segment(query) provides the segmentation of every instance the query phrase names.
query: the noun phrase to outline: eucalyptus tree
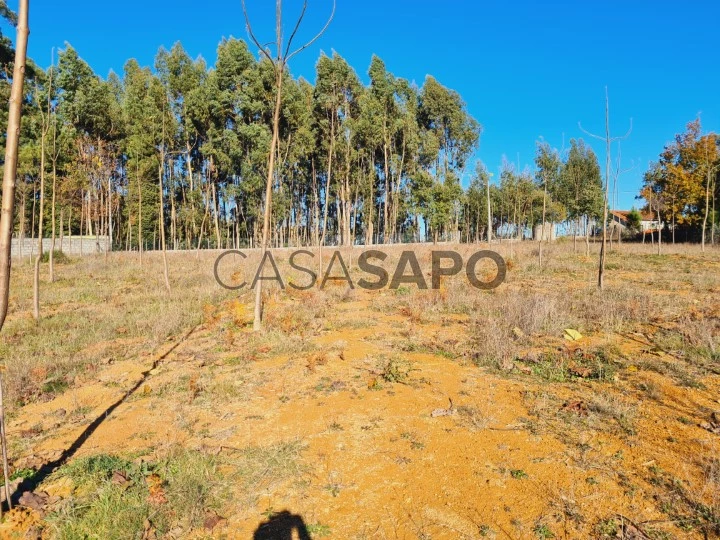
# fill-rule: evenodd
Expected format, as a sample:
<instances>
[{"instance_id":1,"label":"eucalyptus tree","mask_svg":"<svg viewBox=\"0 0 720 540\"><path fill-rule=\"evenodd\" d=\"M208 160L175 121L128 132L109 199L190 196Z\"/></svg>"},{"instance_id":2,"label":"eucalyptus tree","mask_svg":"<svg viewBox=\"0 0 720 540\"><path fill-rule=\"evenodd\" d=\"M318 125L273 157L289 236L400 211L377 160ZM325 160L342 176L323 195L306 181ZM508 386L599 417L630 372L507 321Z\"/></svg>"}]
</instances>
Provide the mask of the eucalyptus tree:
<instances>
[{"instance_id":1,"label":"eucalyptus tree","mask_svg":"<svg viewBox=\"0 0 720 540\"><path fill-rule=\"evenodd\" d=\"M381 146L381 152L383 179L384 184L383 191L383 219L382 223L384 242L390 242L392 232L388 222L390 213L389 205L392 187L390 170L393 150L393 143L398 127L399 112L395 97L396 91L396 81L394 76L387 70L384 62L378 57L373 55L368 73L370 77L370 86L369 90L370 100L369 105L377 110L382 133Z\"/></svg>"},{"instance_id":2,"label":"eucalyptus tree","mask_svg":"<svg viewBox=\"0 0 720 540\"><path fill-rule=\"evenodd\" d=\"M398 223L403 222L417 229L417 218L413 222L414 206L412 202L410 177L417 172L420 146L420 128L418 124L419 96L417 87L406 80L398 77L395 81L396 114L395 119L395 136L393 142L393 150L390 170L392 171L391 188L391 204L390 209L391 237L395 238Z\"/></svg>"},{"instance_id":3,"label":"eucalyptus tree","mask_svg":"<svg viewBox=\"0 0 720 540\"><path fill-rule=\"evenodd\" d=\"M430 205L430 219L434 229L434 237L437 237L438 228L447 228L460 194L459 185L459 172L464 168L465 162L477 145L481 129L477 121L467 113L466 106L459 94L444 87L429 75L421 89L418 115L420 127L425 130L422 144L424 148L423 160L427 171L433 176L434 185L431 191L432 195Z\"/></svg>"},{"instance_id":4,"label":"eucalyptus tree","mask_svg":"<svg viewBox=\"0 0 720 540\"><path fill-rule=\"evenodd\" d=\"M589 238L591 221L600 218L603 212L603 193L602 180L598 160L591 148L586 145L582 139L577 140L572 139L568 156L561 170L558 183L555 188L549 191L567 208L568 219L573 221L573 235L575 246L582 219L584 218L585 224L586 254L589 254Z\"/></svg>"},{"instance_id":5,"label":"eucalyptus tree","mask_svg":"<svg viewBox=\"0 0 720 540\"><path fill-rule=\"evenodd\" d=\"M289 79L286 88L281 119L282 135L279 145L281 154L284 158L281 162L282 172L280 177L284 177L289 184L288 189L286 222L289 236L288 241L297 246L301 245L301 234L305 239L305 243L310 243L310 225L316 232L318 202L317 183L313 170L316 156L316 136L317 128L313 111L313 86L304 79L295 80ZM317 233L312 238L317 239Z\"/></svg>"},{"instance_id":6,"label":"eucalyptus tree","mask_svg":"<svg viewBox=\"0 0 720 540\"><path fill-rule=\"evenodd\" d=\"M324 242L327 227L329 200L334 177L336 186L334 190L335 199L336 229L340 242L347 245L350 243L350 221L351 171L353 159L353 140L356 130L354 123L359 116L359 102L362 89L359 79L352 67L337 53L333 53L331 59L323 54L317 64L317 77L315 91L315 99L320 112L317 123L319 133L327 150L326 163L326 182L323 216L324 221L322 242Z\"/></svg>"},{"instance_id":7,"label":"eucalyptus tree","mask_svg":"<svg viewBox=\"0 0 720 540\"><path fill-rule=\"evenodd\" d=\"M123 122L117 78L112 76L103 82L69 44L59 53L57 73L58 99L58 113L60 121L66 123L67 135L73 139L70 170L68 174L74 176L79 186L81 210L80 221L85 223L87 234L105 234L108 238L107 253L112 247L113 225L112 216L117 197L113 182L117 181L120 146L124 141ZM102 249L96 241L95 246L97 250Z\"/></svg>"},{"instance_id":8,"label":"eucalyptus tree","mask_svg":"<svg viewBox=\"0 0 720 540\"><path fill-rule=\"evenodd\" d=\"M354 121L356 153L358 161L358 183L359 203L362 211L360 223L364 233L364 244L371 245L379 228L375 226L376 212L376 205L378 197L377 181L377 172L375 164L376 149L382 144L382 128L379 113L369 92L360 93L358 100L359 110L358 116Z\"/></svg>"},{"instance_id":9,"label":"eucalyptus tree","mask_svg":"<svg viewBox=\"0 0 720 540\"><path fill-rule=\"evenodd\" d=\"M160 200L157 183L159 162L158 147L157 120L161 119L158 110L158 86L159 82L148 68L141 68L135 59L125 63L124 72L123 118L126 131L124 142L124 150L127 157L127 176L126 219L130 222L135 219L139 254L142 261L142 254L146 247L147 239L153 238L159 218Z\"/></svg>"},{"instance_id":10,"label":"eucalyptus tree","mask_svg":"<svg viewBox=\"0 0 720 540\"><path fill-rule=\"evenodd\" d=\"M336 231L346 233L349 228L349 221L345 222L340 212L347 208L349 197L349 175L337 158L338 148L345 153L345 162L350 163L353 133L352 120L358 116L358 102L360 90L360 82L355 72L340 55L334 52L331 58L322 53L316 65L317 75L315 89L316 117L317 132L320 139L320 147L324 152L325 185L323 207L323 228L321 238L321 245L325 244L328 227L328 219L333 181L338 175L337 186L334 191L336 201Z\"/></svg>"},{"instance_id":11,"label":"eucalyptus tree","mask_svg":"<svg viewBox=\"0 0 720 540\"><path fill-rule=\"evenodd\" d=\"M466 208L466 217L467 237L469 242L472 237L475 242L479 242L484 233L493 225L488 222L488 215L486 210L489 202L488 197L489 192L488 185L490 181L490 175L485 166L482 162L477 161L475 172L467 189Z\"/></svg>"},{"instance_id":12,"label":"eucalyptus tree","mask_svg":"<svg viewBox=\"0 0 720 540\"><path fill-rule=\"evenodd\" d=\"M202 58L192 59L178 41L169 51L161 48L154 59L156 72L166 91L170 110L173 116L176 127L171 147L170 170L174 172L177 164L184 175L169 174L168 196L170 205L170 218L171 244L176 248L179 244L179 219L181 215L194 216L193 210L189 208L194 202L191 194L195 191L194 164L198 159L199 149L202 142L197 120L194 116L198 93L200 93L207 77L207 66Z\"/></svg>"},{"instance_id":13,"label":"eucalyptus tree","mask_svg":"<svg viewBox=\"0 0 720 540\"><path fill-rule=\"evenodd\" d=\"M546 222L548 202L548 191L553 192L555 186L559 180L562 163L560 156L557 150L550 147L547 142L539 142L537 145L537 150L535 161L537 170L536 175L536 180L543 190L542 216L540 221L541 225L541 235L539 241L539 247L538 254L539 264L542 265L542 252L545 239Z\"/></svg>"}]
</instances>

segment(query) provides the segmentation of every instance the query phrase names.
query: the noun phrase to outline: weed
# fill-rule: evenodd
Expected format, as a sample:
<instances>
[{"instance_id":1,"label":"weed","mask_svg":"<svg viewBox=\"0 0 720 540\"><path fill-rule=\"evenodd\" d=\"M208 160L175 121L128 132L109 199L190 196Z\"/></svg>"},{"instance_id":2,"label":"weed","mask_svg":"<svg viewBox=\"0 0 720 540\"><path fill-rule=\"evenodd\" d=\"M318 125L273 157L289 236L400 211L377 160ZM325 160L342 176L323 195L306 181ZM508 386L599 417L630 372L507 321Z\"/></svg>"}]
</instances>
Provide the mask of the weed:
<instances>
[{"instance_id":1,"label":"weed","mask_svg":"<svg viewBox=\"0 0 720 540\"><path fill-rule=\"evenodd\" d=\"M555 538L554 534L549 527L545 524L538 524L532 529L537 538L542 540Z\"/></svg>"},{"instance_id":2,"label":"weed","mask_svg":"<svg viewBox=\"0 0 720 540\"><path fill-rule=\"evenodd\" d=\"M380 373L379 374L384 381L391 383L407 383L409 376L409 374L412 370L410 363L396 358L392 358L382 363L379 369Z\"/></svg>"},{"instance_id":3,"label":"weed","mask_svg":"<svg viewBox=\"0 0 720 540\"><path fill-rule=\"evenodd\" d=\"M614 538L618 537L619 533L619 526L617 522L614 518L609 518L599 522L596 526L596 531L598 535L602 538Z\"/></svg>"},{"instance_id":4,"label":"weed","mask_svg":"<svg viewBox=\"0 0 720 540\"><path fill-rule=\"evenodd\" d=\"M322 524L311 524L307 525L307 531L311 538L322 538L331 535L331 530L329 526Z\"/></svg>"}]
</instances>

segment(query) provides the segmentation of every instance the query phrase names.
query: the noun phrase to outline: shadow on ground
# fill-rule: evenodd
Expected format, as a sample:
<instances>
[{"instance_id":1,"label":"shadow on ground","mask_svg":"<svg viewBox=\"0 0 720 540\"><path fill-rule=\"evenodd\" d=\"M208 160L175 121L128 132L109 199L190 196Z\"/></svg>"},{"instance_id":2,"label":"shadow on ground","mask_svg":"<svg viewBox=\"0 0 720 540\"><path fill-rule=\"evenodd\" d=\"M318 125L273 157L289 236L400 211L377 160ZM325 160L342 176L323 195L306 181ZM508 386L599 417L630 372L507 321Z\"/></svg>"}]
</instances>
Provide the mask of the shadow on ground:
<instances>
[{"instance_id":1,"label":"shadow on ground","mask_svg":"<svg viewBox=\"0 0 720 540\"><path fill-rule=\"evenodd\" d=\"M300 540L311 540L308 530L301 516L292 513L287 510L275 514L266 521L260 524L253 535L254 540L293 540L293 531L297 531L297 537Z\"/></svg>"}]
</instances>

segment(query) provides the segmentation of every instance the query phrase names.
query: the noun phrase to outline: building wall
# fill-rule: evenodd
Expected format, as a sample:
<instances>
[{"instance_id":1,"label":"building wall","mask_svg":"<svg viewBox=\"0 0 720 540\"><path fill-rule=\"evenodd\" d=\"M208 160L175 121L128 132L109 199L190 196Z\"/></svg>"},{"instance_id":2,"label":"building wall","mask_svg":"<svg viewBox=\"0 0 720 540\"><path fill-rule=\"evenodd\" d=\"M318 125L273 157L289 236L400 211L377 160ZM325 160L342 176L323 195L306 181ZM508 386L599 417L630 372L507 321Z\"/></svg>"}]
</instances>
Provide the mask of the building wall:
<instances>
[{"instance_id":1,"label":"building wall","mask_svg":"<svg viewBox=\"0 0 720 540\"><path fill-rule=\"evenodd\" d=\"M96 237L84 236L85 237L75 236L70 237L66 236L62 238L62 245L58 236L55 240L55 250L63 252L68 255L89 255L99 253L104 253L107 247L107 236L100 236ZM22 242L19 238L12 238L12 256L17 257L25 257L36 254L38 250L38 239L23 238ZM48 252L50 249L51 241L48 237L43 240L43 252Z\"/></svg>"},{"instance_id":2,"label":"building wall","mask_svg":"<svg viewBox=\"0 0 720 540\"><path fill-rule=\"evenodd\" d=\"M641 229L642 231L653 230L657 230L658 228L658 221L656 220L650 221L646 220L642 220L644 221L641 221Z\"/></svg>"},{"instance_id":3,"label":"building wall","mask_svg":"<svg viewBox=\"0 0 720 540\"><path fill-rule=\"evenodd\" d=\"M545 224L545 230L543 235L543 226L539 224L535 225L533 232L533 240L540 241L542 237L545 240L556 241L556 224L547 222Z\"/></svg>"}]
</instances>

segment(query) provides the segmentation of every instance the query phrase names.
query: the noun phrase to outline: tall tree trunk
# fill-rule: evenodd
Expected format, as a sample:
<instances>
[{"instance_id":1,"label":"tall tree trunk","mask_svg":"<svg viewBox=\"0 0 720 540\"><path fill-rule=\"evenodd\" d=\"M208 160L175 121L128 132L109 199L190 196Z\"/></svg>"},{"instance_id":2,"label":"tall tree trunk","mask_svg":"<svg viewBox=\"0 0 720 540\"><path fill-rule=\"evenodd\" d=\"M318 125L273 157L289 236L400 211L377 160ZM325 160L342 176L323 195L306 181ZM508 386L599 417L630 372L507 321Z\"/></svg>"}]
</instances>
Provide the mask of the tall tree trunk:
<instances>
[{"instance_id":1,"label":"tall tree trunk","mask_svg":"<svg viewBox=\"0 0 720 540\"><path fill-rule=\"evenodd\" d=\"M542 217L541 224L541 233L538 253L539 257L539 267L542 267L542 252L545 234L546 211L547 193L547 179L545 176L543 184L544 184L543 197Z\"/></svg>"},{"instance_id":2,"label":"tall tree trunk","mask_svg":"<svg viewBox=\"0 0 720 540\"><path fill-rule=\"evenodd\" d=\"M143 260L143 237L142 214L142 195L141 180L139 172L139 162L136 156L136 170L138 190L138 241L139 259L140 265L142 268Z\"/></svg>"},{"instance_id":3,"label":"tall tree trunk","mask_svg":"<svg viewBox=\"0 0 720 540\"><path fill-rule=\"evenodd\" d=\"M164 205L163 174L165 155L164 148L161 152L161 156L158 174L159 186L159 221L158 225L160 232L160 239L163 261L164 279L165 287L168 293L170 293L171 289L170 285L166 250L164 218Z\"/></svg>"},{"instance_id":4,"label":"tall tree trunk","mask_svg":"<svg viewBox=\"0 0 720 540\"><path fill-rule=\"evenodd\" d=\"M673 211L672 224L672 244L675 245L675 235L676 223L675 214Z\"/></svg>"},{"instance_id":5,"label":"tall tree trunk","mask_svg":"<svg viewBox=\"0 0 720 540\"><path fill-rule=\"evenodd\" d=\"M198 238L197 245L196 255L196 259L199 258L199 253L201 248L203 237L204 231L204 227L208 217L209 213L209 194L207 184L206 184L205 207L203 218L201 222ZM208 178L208 182L211 180Z\"/></svg>"},{"instance_id":6,"label":"tall tree trunk","mask_svg":"<svg viewBox=\"0 0 720 540\"><path fill-rule=\"evenodd\" d=\"M60 217L59 222L60 226L59 237L59 249L62 253L63 252L64 230L64 208L61 207L60 212Z\"/></svg>"},{"instance_id":7,"label":"tall tree trunk","mask_svg":"<svg viewBox=\"0 0 720 540\"><path fill-rule=\"evenodd\" d=\"M219 222L219 212L217 200L217 193L216 186L215 182L211 182L211 193L213 205L214 221L215 232L216 238L216 248L221 250L221 236Z\"/></svg>"},{"instance_id":8,"label":"tall tree trunk","mask_svg":"<svg viewBox=\"0 0 720 540\"><path fill-rule=\"evenodd\" d=\"M39 281L40 265L43 252L43 229L44 207L44 191L45 169L45 149L46 127L43 125L41 136L40 180L40 196L39 205L38 228L38 252L34 264L33 289L33 316L36 321L40 319L39 290Z\"/></svg>"},{"instance_id":9,"label":"tall tree trunk","mask_svg":"<svg viewBox=\"0 0 720 540\"><path fill-rule=\"evenodd\" d=\"M586 253L586 257L590 257L590 218L589 216L585 216L585 233Z\"/></svg>"},{"instance_id":10,"label":"tall tree trunk","mask_svg":"<svg viewBox=\"0 0 720 540\"><path fill-rule=\"evenodd\" d=\"M579 215L573 223L573 247L574 253L577 253L577 238L579 227L579 222L580 218Z\"/></svg>"},{"instance_id":11,"label":"tall tree trunk","mask_svg":"<svg viewBox=\"0 0 720 540\"><path fill-rule=\"evenodd\" d=\"M82 187L80 191L81 196L80 201L81 202L80 207L80 222L79 226L80 244L80 252L81 258L83 255L83 235L84 203L84 192Z\"/></svg>"},{"instance_id":12,"label":"tall tree trunk","mask_svg":"<svg viewBox=\"0 0 720 540\"><path fill-rule=\"evenodd\" d=\"M334 131L335 133L334 113L331 116L331 129L328 156L328 161L326 178L325 189L325 195L323 217L323 225L321 241L321 246L325 245L327 225L328 215L329 190L331 183L332 164L334 148Z\"/></svg>"},{"instance_id":13,"label":"tall tree trunk","mask_svg":"<svg viewBox=\"0 0 720 540\"><path fill-rule=\"evenodd\" d=\"M108 173L107 190L107 232L108 236L106 246L106 260L108 253L112 251L113 243L113 232L112 209L112 175Z\"/></svg>"},{"instance_id":14,"label":"tall tree trunk","mask_svg":"<svg viewBox=\"0 0 720 540\"><path fill-rule=\"evenodd\" d=\"M491 203L490 194L490 179L488 175L486 186L487 211L487 237L488 245L491 245L493 227L492 226Z\"/></svg>"},{"instance_id":15,"label":"tall tree trunk","mask_svg":"<svg viewBox=\"0 0 720 540\"><path fill-rule=\"evenodd\" d=\"M20 230L19 234L20 242L20 257L23 258L24 257L25 237L26 211L26 192L24 189L21 194L21 206L22 210L20 224Z\"/></svg>"},{"instance_id":16,"label":"tall tree trunk","mask_svg":"<svg viewBox=\"0 0 720 540\"><path fill-rule=\"evenodd\" d=\"M389 172L388 155L387 130L387 123L385 120L384 125L383 147L384 161L384 183L385 183L383 218L383 243L389 243L388 232L389 229L388 224L388 201L389 197L388 188L388 180Z\"/></svg>"},{"instance_id":17,"label":"tall tree trunk","mask_svg":"<svg viewBox=\"0 0 720 540\"><path fill-rule=\"evenodd\" d=\"M713 180L713 186L712 191L713 195L712 198L712 212L711 235L711 246L714 246L715 242L715 231L716 223L717 219L715 211L716 191L717 187L716 186L716 180Z\"/></svg>"},{"instance_id":18,"label":"tall tree trunk","mask_svg":"<svg viewBox=\"0 0 720 540\"><path fill-rule=\"evenodd\" d=\"M21 125L21 113L23 98L23 90L29 29L28 22L29 0L20 0L19 5L18 20L16 29L17 34L11 93L9 101L9 111L5 152L4 173L2 183L2 201L0 217L0 330L4 324L7 315L9 296L12 237L14 226L14 210L19 138Z\"/></svg>"},{"instance_id":19,"label":"tall tree trunk","mask_svg":"<svg viewBox=\"0 0 720 540\"><path fill-rule=\"evenodd\" d=\"M705 252L706 231L709 212L710 202L710 188L712 172L712 168L708 162L707 165L707 179L706 184L705 203L705 207L702 230L701 251ZM707 162L707 155L706 160Z\"/></svg>"},{"instance_id":20,"label":"tall tree trunk","mask_svg":"<svg viewBox=\"0 0 720 540\"><path fill-rule=\"evenodd\" d=\"M0 216L0 330L3 326L7 315L9 300L12 236L14 225L13 215L14 211L19 137L21 125L21 113L28 37L29 31L28 22L29 0L19 0L16 46L9 109L2 190L2 202ZM12 505L9 490L9 477L3 401L2 396L2 378L0 374L0 435L2 442L3 469L7 502L11 509ZM0 517L3 512L0 507Z\"/></svg>"},{"instance_id":21,"label":"tall tree trunk","mask_svg":"<svg viewBox=\"0 0 720 540\"><path fill-rule=\"evenodd\" d=\"M57 160L55 152L53 152L53 172L52 170L53 178L52 187L51 210L51 241L49 255L49 279L51 283L55 281L54 274L54 252L55 248L56 226L55 219L56 221L56 197L57 175L56 164ZM55 149L55 141L53 141L53 146Z\"/></svg>"}]
</instances>

